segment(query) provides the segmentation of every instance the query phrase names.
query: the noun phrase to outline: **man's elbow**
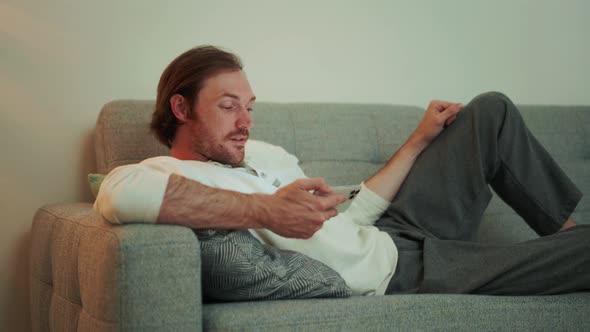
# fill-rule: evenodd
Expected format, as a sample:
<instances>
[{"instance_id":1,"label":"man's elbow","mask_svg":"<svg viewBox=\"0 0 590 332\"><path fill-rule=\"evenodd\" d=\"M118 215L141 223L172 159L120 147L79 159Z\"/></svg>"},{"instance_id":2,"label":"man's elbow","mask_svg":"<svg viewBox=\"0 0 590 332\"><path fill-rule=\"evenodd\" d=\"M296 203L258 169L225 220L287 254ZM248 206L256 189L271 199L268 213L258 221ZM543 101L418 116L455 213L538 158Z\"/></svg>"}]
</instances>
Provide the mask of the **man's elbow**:
<instances>
[{"instance_id":1,"label":"man's elbow","mask_svg":"<svg viewBox=\"0 0 590 332\"><path fill-rule=\"evenodd\" d=\"M124 167L116 170L107 176L100 187L94 207L105 219L114 224L137 223L156 223L162 203L168 180L168 175L156 172L150 172L138 171L137 167Z\"/></svg>"},{"instance_id":2,"label":"man's elbow","mask_svg":"<svg viewBox=\"0 0 590 332\"><path fill-rule=\"evenodd\" d=\"M109 222L113 224L122 224L129 221L124 218L129 214L125 210L126 205L122 200L119 195L106 188L101 188L97 196L96 200L94 204L94 209L105 219Z\"/></svg>"},{"instance_id":3,"label":"man's elbow","mask_svg":"<svg viewBox=\"0 0 590 332\"><path fill-rule=\"evenodd\" d=\"M113 224L138 223L155 223L158 216L161 203L161 199L157 193L135 191L129 188L122 186L101 188L97 197L94 207L106 220Z\"/></svg>"}]
</instances>

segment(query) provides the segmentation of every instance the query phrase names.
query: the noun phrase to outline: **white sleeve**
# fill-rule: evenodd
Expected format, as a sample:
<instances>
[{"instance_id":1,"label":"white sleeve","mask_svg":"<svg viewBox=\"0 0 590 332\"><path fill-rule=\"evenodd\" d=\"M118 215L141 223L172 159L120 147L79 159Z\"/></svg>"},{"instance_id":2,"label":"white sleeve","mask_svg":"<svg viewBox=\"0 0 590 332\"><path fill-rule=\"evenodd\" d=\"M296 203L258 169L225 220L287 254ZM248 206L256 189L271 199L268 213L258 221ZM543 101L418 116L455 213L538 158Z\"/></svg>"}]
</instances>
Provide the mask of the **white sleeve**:
<instances>
[{"instance_id":1,"label":"white sleeve","mask_svg":"<svg viewBox=\"0 0 590 332\"><path fill-rule=\"evenodd\" d=\"M133 222L155 223L158 217L160 208L162 204L169 177L169 173L162 172L141 164L120 166L109 173L102 183L94 205L94 209L110 222L118 224Z\"/></svg>"},{"instance_id":2,"label":"white sleeve","mask_svg":"<svg viewBox=\"0 0 590 332\"><path fill-rule=\"evenodd\" d=\"M386 200L366 187L362 182L360 191L346 210L346 213L352 218L353 222L359 225L368 226L373 225L391 203Z\"/></svg>"}]
</instances>

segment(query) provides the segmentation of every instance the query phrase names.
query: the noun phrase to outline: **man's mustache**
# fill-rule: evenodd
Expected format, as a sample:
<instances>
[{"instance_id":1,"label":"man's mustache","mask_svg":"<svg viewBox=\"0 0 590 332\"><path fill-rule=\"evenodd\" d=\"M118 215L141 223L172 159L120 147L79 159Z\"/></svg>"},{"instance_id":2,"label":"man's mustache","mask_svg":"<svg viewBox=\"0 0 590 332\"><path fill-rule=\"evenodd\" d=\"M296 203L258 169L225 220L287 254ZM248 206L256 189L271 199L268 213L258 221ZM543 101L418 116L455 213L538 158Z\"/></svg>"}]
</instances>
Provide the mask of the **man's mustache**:
<instances>
[{"instance_id":1,"label":"man's mustache","mask_svg":"<svg viewBox=\"0 0 590 332\"><path fill-rule=\"evenodd\" d=\"M246 139L249 138L249 130L247 129L241 129L234 131L227 135L228 140L229 139L237 137L243 138L245 137Z\"/></svg>"}]
</instances>

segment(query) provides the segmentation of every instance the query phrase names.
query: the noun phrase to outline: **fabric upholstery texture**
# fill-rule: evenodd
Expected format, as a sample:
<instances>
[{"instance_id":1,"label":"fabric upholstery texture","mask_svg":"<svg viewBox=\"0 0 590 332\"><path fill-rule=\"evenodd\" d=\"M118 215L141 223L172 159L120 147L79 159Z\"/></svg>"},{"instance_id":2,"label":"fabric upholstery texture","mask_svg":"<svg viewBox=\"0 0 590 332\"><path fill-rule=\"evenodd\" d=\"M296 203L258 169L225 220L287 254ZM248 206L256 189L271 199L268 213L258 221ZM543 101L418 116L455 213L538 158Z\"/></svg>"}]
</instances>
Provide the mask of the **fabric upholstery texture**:
<instances>
[{"instance_id":1,"label":"fabric upholstery texture","mask_svg":"<svg viewBox=\"0 0 590 332\"><path fill-rule=\"evenodd\" d=\"M58 204L42 207L36 214L32 228L31 285L31 312L34 331L139 331L169 329L173 325L182 330L199 330L201 326L201 307L198 300L201 296L199 246L191 230L182 227L138 224L119 227L105 223L94 211L90 204Z\"/></svg>"},{"instance_id":2,"label":"fabric upholstery texture","mask_svg":"<svg viewBox=\"0 0 590 332\"><path fill-rule=\"evenodd\" d=\"M216 330L233 331L243 330L262 331L422 331L580 331L589 326L588 308L589 294L578 294L554 296L514 297L480 296L476 295L408 295L365 297L353 297L345 299L310 299L303 301L294 300L205 305L203 313L203 330Z\"/></svg>"},{"instance_id":3,"label":"fabric upholstery texture","mask_svg":"<svg viewBox=\"0 0 590 332\"><path fill-rule=\"evenodd\" d=\"M302 254L292 251L279 249L263 244L246 230L234 231L219 231L203 230L195 232L200 240L201 248L202 283L203 295L213 300L229 301L290 299L330 297L347 297L352 295L352 291L338 273L324 264Z\"/></svg>"},{"instance_id":4,"label":"fabric upholstery texture","mask_svg":"<svg viewBox=\"0 0 590 332\"><path fill-rule=\"evenodd\" d=\"M539 331L583 330L590 326L590 293L538 297L527 297L455 295L419 295L241 302L217 304L202 304L200 265L200 243L191 229L169 226L133 224L121 226L108 225L91 208L91 204L57 204L41 207L35 216L32 228L31 273L31 312L34 331L192 331L204 329L225 330L531 330ZM339 104L258 103L253 114L255 124L250 137L279 145L300 158L302 167L308 176L324 176L331 185L357 184L376 171L403 142L419 122L424 109L410 106ZM547 106L525 105L519 107L529 128L585 194L573 215L578 223L590 223L590 112L590 106ZM116 166L138 162L149 157L168 154L168 150L149 134L148 125L155 102L123 100L109 103L101 110L96 129L97 173L107 173ZM512 243L536 237L534 232L498 198L494 197L483 218L479 241L498 243Z\"/></svg>"}]
</instances>

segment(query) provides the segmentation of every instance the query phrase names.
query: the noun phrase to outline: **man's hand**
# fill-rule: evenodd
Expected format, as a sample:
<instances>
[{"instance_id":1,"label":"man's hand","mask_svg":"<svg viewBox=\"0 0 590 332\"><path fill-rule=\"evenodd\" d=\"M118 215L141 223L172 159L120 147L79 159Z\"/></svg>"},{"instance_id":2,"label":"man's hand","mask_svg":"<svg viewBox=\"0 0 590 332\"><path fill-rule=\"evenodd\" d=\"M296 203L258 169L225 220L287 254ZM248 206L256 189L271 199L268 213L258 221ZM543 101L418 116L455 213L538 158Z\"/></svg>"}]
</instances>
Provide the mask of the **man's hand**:
<instances>
[{"instance_id":1,"label":"man's hand","mask_svg":"<svg viewBox=\"0 0 590 332\"><path fill-rule=\"evenodd\" d=\"M453 103L444 101L434 100L429 104L421 121L411 136L415 140L426 147L429 144L441 133L443 129L451 124L456 118L458 113L463 109L463 105L459 103Z\"/></svg>"},{"instance_id":2,"label":"man's hand","mask_svg":"<svg viewBox=\"0 0 590 332\"><path fill-rule=\"evenodd\" d=\"M375 193L379 195L386 200L390 201L395 197L419 154L442 132L444 128L452 123L463 108L463 104L434 100L430 102L421 121L418 126L408 139L392 157L386 164L386 165L365 182L366 186Z\"/></svg>"},{"instance_id":3,"label":"man's hand","mask_svg":"<svg viewBox=\"0 0 590 332\"><path fill-rule=\"evenodd\" d=\"M324 222L338 214L336 206L346 201L347 197L345 195L334 193L331 187L325 182L323 178L308 178L297 180L288 185L281 188L265 202L265 215L261 216L262 226L282 236L292 238L301 238L305 239L309 238L317 231L321 228Z\"/></svg>"}]
</instances>

